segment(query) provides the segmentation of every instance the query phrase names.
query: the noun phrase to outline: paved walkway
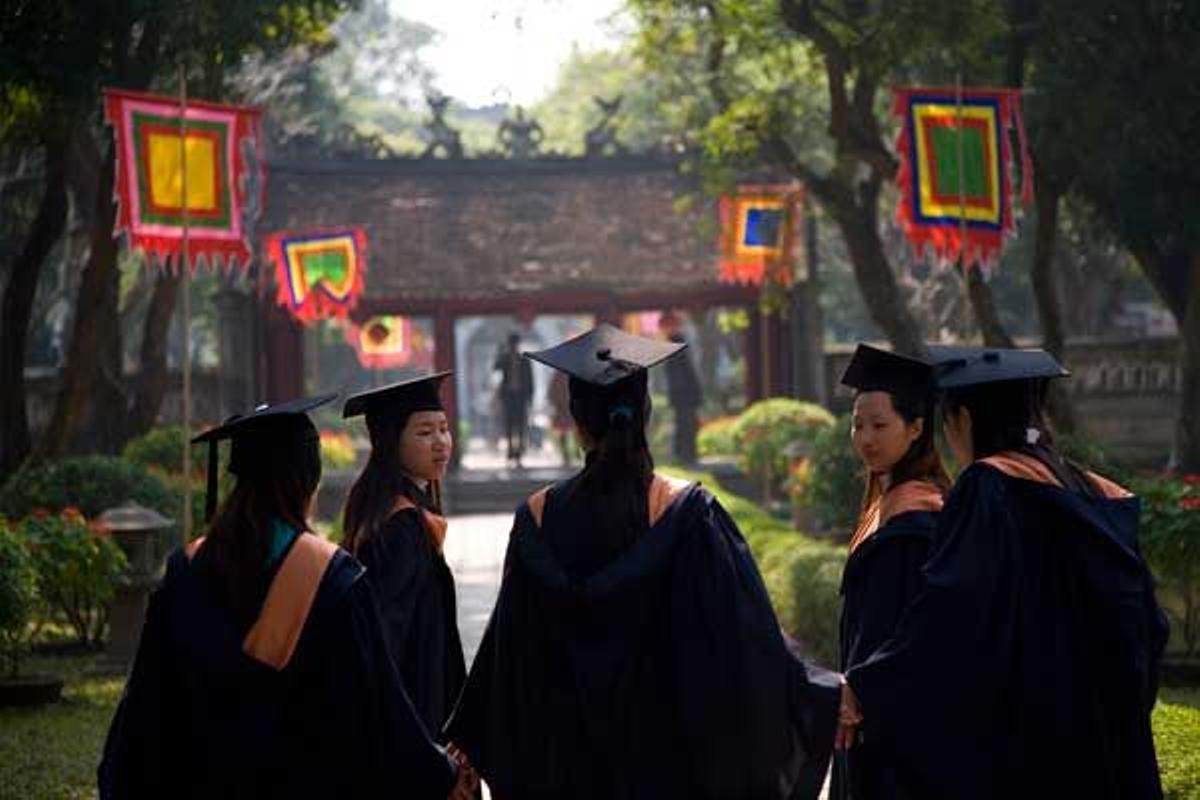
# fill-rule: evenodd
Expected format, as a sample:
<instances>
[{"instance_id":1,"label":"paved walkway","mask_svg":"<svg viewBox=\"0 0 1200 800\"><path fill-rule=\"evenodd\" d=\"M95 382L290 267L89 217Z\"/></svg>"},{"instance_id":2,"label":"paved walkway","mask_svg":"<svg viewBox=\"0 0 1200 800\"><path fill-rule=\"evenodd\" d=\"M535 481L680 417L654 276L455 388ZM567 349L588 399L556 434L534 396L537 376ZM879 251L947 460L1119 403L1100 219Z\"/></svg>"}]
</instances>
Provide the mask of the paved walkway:
<instances>
[{"instance_id":1,"label":"paved walkway","mask_svg":"<svg viewBox=\"0 0 1200 800\"><path fill-rule=\"evenodd\" d=\"M452 515L449 520L450 525L445 547L447 561L456 579L458 598L458 617L460 632L468 666L472 663L497 596L512 519L511 514L480 514L476 515ZM485 790L485 798L491 797Z\"/></svg>"}]
</instances>

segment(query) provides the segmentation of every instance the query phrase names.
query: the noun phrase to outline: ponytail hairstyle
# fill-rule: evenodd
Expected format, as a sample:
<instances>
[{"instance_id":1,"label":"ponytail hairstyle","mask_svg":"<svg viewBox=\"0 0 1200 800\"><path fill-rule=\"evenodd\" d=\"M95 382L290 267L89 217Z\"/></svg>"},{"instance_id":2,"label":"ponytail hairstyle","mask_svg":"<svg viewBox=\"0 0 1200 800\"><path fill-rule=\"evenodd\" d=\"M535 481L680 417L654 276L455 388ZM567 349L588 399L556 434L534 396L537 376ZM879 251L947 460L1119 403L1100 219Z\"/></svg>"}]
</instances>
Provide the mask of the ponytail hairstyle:
<instances>
[{"instance_id":1,"label":"ponytail hairstyle","mask_svg":"<svg viewBox=\"0 0 1200 800\"><path fill-rule=\"evenodd\" d=\"M933 394L898 391L887 391L893 408L905 423L910 425L919 419L923 420L922 431L898 462L892 467L889 474L891 487L911 480L921 480L936 485L944 494L949 490L951 482L942 462L935 443L935 404ZM859 514L865 513L872 503L884 493L880 476L867 472L866 485Z\"/></svg>"},{"instance_id":2,"label":"ponytail hairstyle","mask_svg":"<svg viewBox=\"0 0 1200 800\"><path fill-rule=\"evenodd\" d=\"M343 515L343 547L353 555L373 533L382 527L395 510L397 498L403 496L415 504L441 514L440 487L437 481L431 482L429 493L424 492L403 472L401 458L401 438L412 412L400 413L390 410L386 413L366 412L366 420L371 446L371 451L366 464L350 490Z\"/></svg>"},{"instance_id":3,"label":"ponytail hairstyle","mask_svg":"<svg viewBox=\"0 0 1200 800\"><path fill-rule=\"evenodd\" d=\"M651 409L651 402L647 387L647 370L639 369L631 375L607 386L600 386L571 377L569 383L571 415L591 446L578 488L605 501L599 504L599 527L613 536L612 545L623 549L642 535L648 528L648 495L654 467L645 432Z\"/></svg>"},{"instance_id":4,"label":"ponytail hairstyle","mask_svg":"<svg viewBox=\"0 0 1200 800\"><path fill-rule=\"evenodd\" d=\"M1083 468L1063 458L1058 451L1044 412L1045 398L1049 383L1047 378L1000 381L950 389L945 392L941 407L942 421L965 408L970 414L973 455L978 460L1007 451L1019 452L1033 457L1044 463L1064 486L1089 495L1097 493L1094 484L1086 475Z\"/></svg>"},{"instance_id":5,"label":"ponytail hairstyle","mask_svg":"<svg viewBox=\"0 0 1200 800\"><path fill-rule=\"evenodd\" d=\"M240 434L233 442L229 469L236 477L235 486L211 522L205 543L196 556L197 568L214 579L220 599L239 619L254 618L263 600L274 522L279 521L296 531L310 531L307 516L321 476L319 434L308 417L300 414L298 420L286 421L286 433L279 430L281 423L271 423L259 431Z\"/></svg>"}]
</instances>

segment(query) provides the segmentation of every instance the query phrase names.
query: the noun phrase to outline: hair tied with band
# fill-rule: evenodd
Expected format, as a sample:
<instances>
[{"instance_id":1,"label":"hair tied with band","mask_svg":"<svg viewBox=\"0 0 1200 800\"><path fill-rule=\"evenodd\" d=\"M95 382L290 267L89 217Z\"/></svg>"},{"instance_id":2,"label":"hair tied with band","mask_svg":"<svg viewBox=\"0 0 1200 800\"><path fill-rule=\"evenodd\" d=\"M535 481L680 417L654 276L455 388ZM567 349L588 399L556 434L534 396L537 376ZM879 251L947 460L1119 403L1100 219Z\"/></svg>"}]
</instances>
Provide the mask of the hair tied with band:
<instances>
[{"instance_id":1,"label":"hair tied with band","mask_svg":"<svg viewBox=\"0 0 1200 800\"><path fill-rule=\"evenodd\" d=\"M630 405L622 403L615 406L610 410L609 415L610 422L619 419L623 419L627 421L632 420L634 413Z\"/></svg>"}]
</instances>

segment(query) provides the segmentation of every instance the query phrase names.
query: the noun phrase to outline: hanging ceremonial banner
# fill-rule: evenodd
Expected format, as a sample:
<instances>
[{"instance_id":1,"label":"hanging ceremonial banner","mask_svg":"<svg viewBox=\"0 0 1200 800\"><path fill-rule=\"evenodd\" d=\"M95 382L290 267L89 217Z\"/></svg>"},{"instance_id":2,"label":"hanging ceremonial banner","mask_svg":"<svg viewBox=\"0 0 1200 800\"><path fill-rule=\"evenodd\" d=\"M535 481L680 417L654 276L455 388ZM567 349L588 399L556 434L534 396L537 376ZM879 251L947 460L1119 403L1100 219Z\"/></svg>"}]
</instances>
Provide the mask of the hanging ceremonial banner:
<instances>
[{"instance_id":1,"label":"hanging ceremonial banner","mask_svg":"<svg viewBox=\"0 0 1200 800\"><path fill-rule=\"evenodd\" d=\"M897 180L902 195L896 217L919 259L929 255L942 264L960 261L965 268L975 263L990 268L1002 251L1004 237L1015 230L1012 203L1013 160L1009 133L1015 130L1018 140L1023 203L1032 201L1033 176L1020 107L1018 90L960 90L952 89L897 89L893 112L903 121L896 147L900 162Z\"/></svg>"},{"instance_id":2,"label":"hanging ceremonial banner","mask_svg":"<svg viewBox=\"0 0 1200 800\"><path fill-rule=\"evenodd\" d=\"M432 368L432 356L426 338L409 319L399 315L380 315L370 318L360 325L346 325L346 340L356 349L361 366L372 369L387 369L405 367Z\"/></svg>"},{"instance_id":3,"label":"hanging ceremonial banner","mask_svg":"<svg viewBox=\"0 0 1200 800\"><path fill-rule=\"evenodd\" d=\"M268 235L266 242L268 255L276 265L277 302L304 324L323 318L334 317L343 318L354 308L363 290L366 267L366 233L361 227L350 228L302 234L279 232Z\"/></svg>"},{"instance_id":4,"label":"hanging ceremonial banner","mask_svg":"<svg viewBox=\"0 0 1200 800\"><path fill-rule=\"evenodd\" d=\"M188 100L181 131L180 102L171 98L106 89L104 93L105 118L115 131L116 167L114 194L119 205L115 233L126 232L131 248L156 255L164 264L181 257L184 216L186 206L190 269L203 257L212 265L246 264L252 256L247 234L252 215L262 208L261 195L265 183L260 138L260 112L255 109Z\"/></svg>"},{"instance_id":5,"label":"hanging ceremonial banner","mask_svg":"<svg viewBox=\"0 0 1200 800\"><path fill-rule=\"evenodd\" d=\"M802 188L792 185L779 186L742 186L734 196L721 196L718 206L720 232L719 249L719 278L722 282L761 285L767 279L781 286L791 286L794 276L794 246L801 215Z\"/></svg>"}]
</instances>

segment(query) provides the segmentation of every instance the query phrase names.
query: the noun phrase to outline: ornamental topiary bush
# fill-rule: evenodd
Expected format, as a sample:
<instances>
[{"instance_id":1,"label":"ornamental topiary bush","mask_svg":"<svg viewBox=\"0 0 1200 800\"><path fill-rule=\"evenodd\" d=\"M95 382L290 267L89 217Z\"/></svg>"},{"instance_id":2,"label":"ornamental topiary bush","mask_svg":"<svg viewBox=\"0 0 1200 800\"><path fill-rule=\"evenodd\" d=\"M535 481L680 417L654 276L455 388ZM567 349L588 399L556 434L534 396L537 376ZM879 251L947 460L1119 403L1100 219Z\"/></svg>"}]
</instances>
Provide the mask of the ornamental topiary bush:
<instances>
[{"instance_id":1,"label":"ornamental topiary bush","mask_svg":"<svg viewBox=\"0 0 1200 800\"><path fill-rule=\"evenodd\" d=\"M788 398L770 398L753 404L742 413L733 427L734 445L740 468L758 479L765 489L769 499L780 496L793 462L807 457L818 434L834 424L834 417L821 406Z\"/></svg>"},{"instance_id":2,"label":"ornamental topiary bush","mask_svg":"<svg viewBox=\"0 0 1200 800\"><path fill-rule=\"evenodd\" d=\"M157 427L142 435L131 440L126 446L122 454L126 460L153 470L168 474L177 475L181 473L183 437L183 426L172 425ZM204 478L207 466L208 445L203 444L193 444L191 452L191 473L194 478Z\"/></svg>"},{"instance_id":3,"label":"ornamental topiary bush","mask_svg":"<svg viewBox=\"0 0 1200 800\"><path fill-rule=\"evenodd\" d=\"M736 453L736 447L734 437L734 429L739 418L735 416L723 416L710 420L702 425L699 430L697 440L697 446L698 454L702 457L733 457Z\"/></svg>"},{"instance_id":4,"label":"ornamental topiary bush","mask_svg":"<svg viewBox=\"0 0 1200 800\"><path fill-rule=\"evenodd\" d=\"M104 530L90 526L78 509L69 508L55 514L39 510L20 522L19 532L30 552L37 577L37 591L50 613L63 619L70 625L80 643L95 648L103 642L108 626L108 606L127 561L123 552Z\"/></svg>"},{"instance_id":5,"label":"ornamental topiary bush","mask_svg":"<svg viewBox=\"0 0 1200 800\"><path fill-rule=\"evenodd\" d=\"M863 467L850 443L850 416L843 415L833 424L817 434L805 469L788 488L793 504L805 507L815 518L822 529L849 534L855 524L864 488L862 475Z\"/></svg>"},{"instance_id":6,"label":"ornamental topiary bush","mask_svg":"<svg viewBox=\"0 0 1200 800\"><path fill-rule=\"evenodd\" d=\"M23 468L8 479L0 490L0 515L12 519L20 519L39 509L55 512L71 507L78 509L86 518L94 518L104 511L130 501L152 508L169 517L178 517L180 500L162 479L143 466L118 457L94 455L67 459Z\"/></svg>"}]
</instances>

